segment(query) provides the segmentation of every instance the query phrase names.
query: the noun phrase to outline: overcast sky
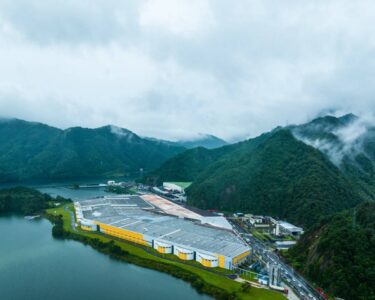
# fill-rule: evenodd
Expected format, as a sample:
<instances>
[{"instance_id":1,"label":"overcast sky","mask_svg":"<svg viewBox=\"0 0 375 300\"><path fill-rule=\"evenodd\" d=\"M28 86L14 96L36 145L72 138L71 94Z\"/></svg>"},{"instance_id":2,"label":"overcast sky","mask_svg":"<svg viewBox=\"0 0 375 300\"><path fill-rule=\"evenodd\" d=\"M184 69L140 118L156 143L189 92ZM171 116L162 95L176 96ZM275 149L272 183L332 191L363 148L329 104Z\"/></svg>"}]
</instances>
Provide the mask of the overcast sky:
<instances>
[{"instance_id":1,"label":"overcast sky","mask_svg":"<svg viewBox=\"0 0 375 300\"><path fill-rule=\"evenodd\" d=\"M245 1L167 0L134 1L102 0L0 0L0 115L42 122L62 128L73 126L95 127L110 124L127 128L141 135L172 139L194 136L198 133L211 133L226 139L253 136L279 125L304 122L320 114L333 111L362 113L375 110L375 1L347 0L282 1L254 0Z\"/></svg>"}]
</instances>

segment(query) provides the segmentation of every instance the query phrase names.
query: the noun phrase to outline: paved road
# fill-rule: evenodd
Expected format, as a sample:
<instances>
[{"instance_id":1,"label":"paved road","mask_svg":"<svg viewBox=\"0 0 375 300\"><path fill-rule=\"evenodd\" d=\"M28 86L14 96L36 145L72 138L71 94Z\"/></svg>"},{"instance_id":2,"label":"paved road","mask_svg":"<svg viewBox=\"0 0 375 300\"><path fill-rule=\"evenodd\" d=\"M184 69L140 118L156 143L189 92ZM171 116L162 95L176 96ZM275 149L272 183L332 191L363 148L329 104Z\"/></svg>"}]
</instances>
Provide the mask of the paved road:
<instances>
[{"instance_id":1,"label":"paved road","mask_svg":"<svg viewBox=\"0 0 375 300\"><path fill-rule=\"evenodd\" d=\"M269 263L279 265L281 269L281 276L283 281L294 290L297 295L300 299L307 300L325 300L325 298L321 295L300 275L296 271L277 256L270 248L270 247L245 231L234 222L231 220L229 220L233 226L233 228L237 235L248 240L248 245L253 249L253 253L265 264Z\"/></svg>"}]
</instances>

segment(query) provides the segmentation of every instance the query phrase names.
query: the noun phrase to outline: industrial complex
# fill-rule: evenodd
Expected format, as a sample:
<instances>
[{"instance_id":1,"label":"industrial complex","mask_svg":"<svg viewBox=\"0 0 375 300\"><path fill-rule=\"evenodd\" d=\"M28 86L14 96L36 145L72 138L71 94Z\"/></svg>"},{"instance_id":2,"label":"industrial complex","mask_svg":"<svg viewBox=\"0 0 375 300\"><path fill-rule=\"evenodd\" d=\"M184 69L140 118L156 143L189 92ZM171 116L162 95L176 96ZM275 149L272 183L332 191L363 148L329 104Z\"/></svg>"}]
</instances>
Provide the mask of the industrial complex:
<instances>
[{"instance_id":1,"label":"industrial complex","mask_svg":"<svg viewBox=\"0 0 375 300\"><path fill-rule=\"evenodd\" d=\"M154 195L113 195L104 197L78 201L74 203L77 221L83 230L92 231L98 231L111 236L133 242L142 245L151 247L161 253L174 255L183 260L194 260L206 267L216 267L231 269L246 260L250 253L250 247L234 234L220 218L206 218L172 202Z\"/></svg>"}]
</instances>

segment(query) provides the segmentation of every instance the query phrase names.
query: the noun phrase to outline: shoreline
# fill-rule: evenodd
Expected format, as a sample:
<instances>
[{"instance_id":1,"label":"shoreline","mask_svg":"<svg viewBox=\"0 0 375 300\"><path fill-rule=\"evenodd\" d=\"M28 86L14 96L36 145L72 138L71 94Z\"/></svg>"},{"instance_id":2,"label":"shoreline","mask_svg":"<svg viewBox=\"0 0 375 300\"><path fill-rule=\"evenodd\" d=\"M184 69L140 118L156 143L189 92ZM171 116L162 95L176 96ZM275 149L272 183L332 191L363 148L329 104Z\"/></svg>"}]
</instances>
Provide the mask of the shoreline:
<instances>
[{"instance_id":1,"label":"shoreline","mask_svg":"<svg viewBox=\"0 0 375 300\"><path fill-rule=\"evenodd\" d=\"M114 239L101 234L82 231L75 229L70 215L73 213L71 204L65 204L62 206L46 210L44 217L49 220L54 224L53 233L58 232L58 236L54 235L57 238L62 238L75 240L87 245L100 252L108 255L115 259L168 274L190 283L190 285L200 293L208 295L216 299L246 299L273 300L286 299L281 294L264 289L253 288L245 290L243 286L239 283L227 278L225 273L211 271L191 264L187 264L171 259L161 257L150 252L138 245L134 245L130 242Z\"/></svg>"}]
</instances>

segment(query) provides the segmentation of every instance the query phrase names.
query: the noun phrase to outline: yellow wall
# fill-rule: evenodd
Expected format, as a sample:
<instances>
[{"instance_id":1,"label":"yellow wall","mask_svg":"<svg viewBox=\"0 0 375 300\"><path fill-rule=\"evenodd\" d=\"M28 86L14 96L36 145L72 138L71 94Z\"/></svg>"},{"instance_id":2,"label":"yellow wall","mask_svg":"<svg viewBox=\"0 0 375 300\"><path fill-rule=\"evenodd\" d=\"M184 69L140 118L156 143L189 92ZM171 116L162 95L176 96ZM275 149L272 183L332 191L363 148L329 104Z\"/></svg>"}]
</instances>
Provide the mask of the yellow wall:
<instances>
[{"instance_id":1,"label":"yellow wall","mask_svg":"<svg viewBox=\"0 0 375 300\"><path fill-rule=\"evenodd\" d=\"M206 267L211 267L211 261L206 259L203 259L202 257L201 264Z\"/></svg>"},{"instance_id":2,"label":"yellow wall","mask_svg":"<svg viewBox=\"0 0 375 300\"><path fill-rule=\"evenodd\" d=\"M142 234L134 232L120 228L115 227L105 224L101 223L97 223L104 232L109 235L122 239L130 241L135 243L144 245L148 245L147 241L145 241Z\"/></svg>"},{"instance_id":3,"label":"yellow wall","mask_svg":"<svg viewBox=\"0 0 375 300\"><path fill-rule=\"evenodd\" d=\"M187 260L188 259L188 255L185 253L179 252L178 255L179 258L183 260Z\"/></svg>"},{"instance_id":4,"label":"yellow wall","mask_svg":"<svg viewBox=\"0 0 375 300\"><path fill-rule=\"evenodd\" d=\"M92 228L88 226L81 225L81 229L84 230L88 231L92 231Z\"/></svg>"},{"instance_id":5,"label":"yellow wall","mask_svg":"<svg viewBox=\"0 0 375 300\"><path fill-rule=\"evenodd\" d=\"M247 251L233 258L232 262L233 264L237 264L240 260L244 258L250 254L250 251Z\"/></svg>"},{"instance_id":6,"label":"yellow wall","mask_svg":"<svg viewBox=\"0 0 375 300\"><path fill-rule=\"evenodd\" d=\"M225 257L223 255L219 255L218 258L218 260L219 264L218 264L220 268L225 268Z\"/></svg>"}]
</instances>

